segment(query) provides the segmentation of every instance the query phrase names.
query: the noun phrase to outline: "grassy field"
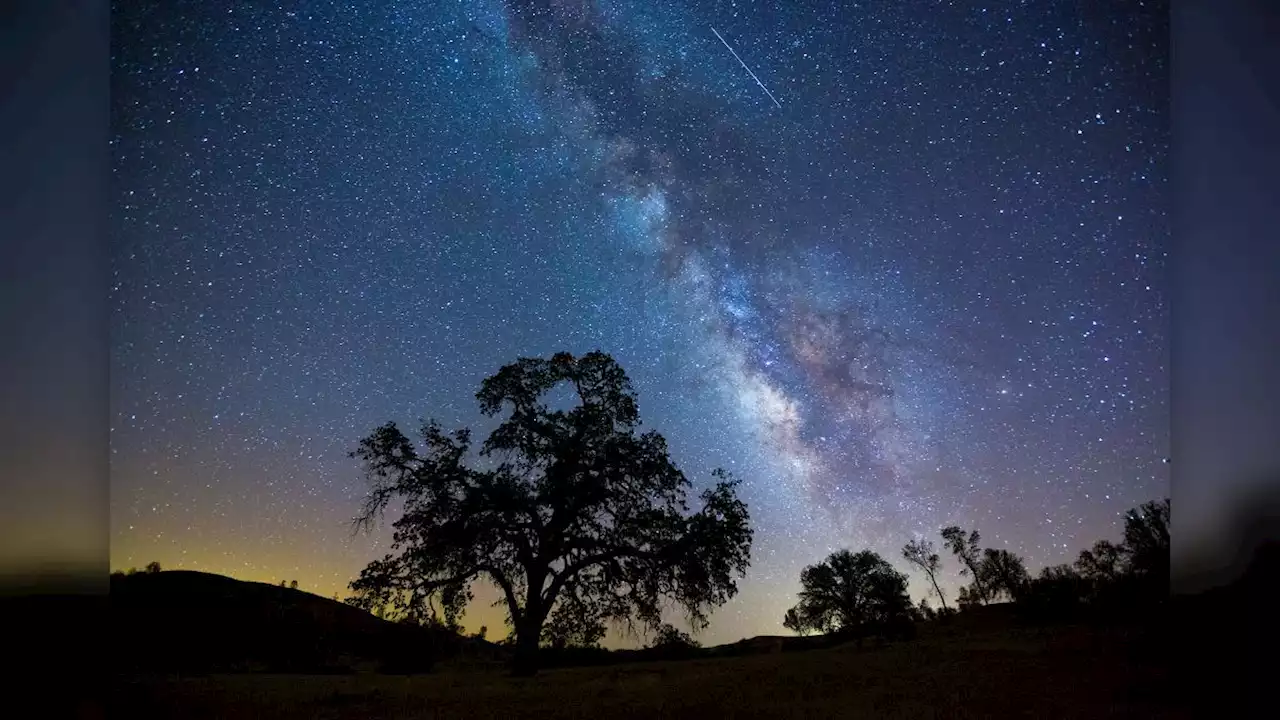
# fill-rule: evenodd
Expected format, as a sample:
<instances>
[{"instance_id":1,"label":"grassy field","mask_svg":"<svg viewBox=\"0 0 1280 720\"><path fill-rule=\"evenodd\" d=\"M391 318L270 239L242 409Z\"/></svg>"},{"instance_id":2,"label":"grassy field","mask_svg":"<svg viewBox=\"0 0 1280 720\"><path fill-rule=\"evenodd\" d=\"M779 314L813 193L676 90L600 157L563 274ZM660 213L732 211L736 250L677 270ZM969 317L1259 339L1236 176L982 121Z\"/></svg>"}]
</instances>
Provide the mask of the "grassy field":
<instances>
[{"instance_id":1,"label":"grassy field","mask_svg":"<svg viewBox=\"0 0 1280 720\"><path fill-rule=\"evenodd\" d=\"M159 680L119 679L112 696L112 714L154 717L212 718L253 717L324 719L329 718L651 718L660 717L737 718L848 717L871 718L1001 718L1190 717L1172 703L1164 654L1135 629L1077 627L1035 628L1007 626L982 629L935 628L913 641L882 647L839 646L831 649L726 658L549 670L532 679L511 679L498 670L441 668L432 674L408 677L365 674L338 676L276 675L231 675Z\"/></svg>"}]
</instances>

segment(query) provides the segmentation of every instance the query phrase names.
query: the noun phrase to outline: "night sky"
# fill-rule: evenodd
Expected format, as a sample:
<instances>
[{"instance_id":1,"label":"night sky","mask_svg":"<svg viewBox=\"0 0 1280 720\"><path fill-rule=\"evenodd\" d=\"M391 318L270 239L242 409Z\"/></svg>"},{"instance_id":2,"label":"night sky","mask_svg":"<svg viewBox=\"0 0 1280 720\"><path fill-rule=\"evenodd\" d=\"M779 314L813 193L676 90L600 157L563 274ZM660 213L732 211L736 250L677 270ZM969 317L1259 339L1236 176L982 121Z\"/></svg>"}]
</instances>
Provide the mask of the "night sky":
<instances>
[{"instance_id":1,"label":"night sky","mask_svg":"<svg viewBox=\"0 0 1280 720\"><path fill-rule=\"evenodd\" d=\"M350 451L377 424L431 418L488 432L473 395L482 379L518 357L604 349L634 380L645 425L660 430L697 488L721 465L740 477L756 531L749 574L700 639L712 643L781 632L782 613L795 602L800 569L839 548L873 548L903 570L902 544L952 523L980 530L986 545L1023 553L1031 570L1070 559L1097 538L1119 539L1122 511L1169 493L1167 248L1168 56L1166 2L681 2L645 0L165 3L159 11L118 2L112 28L112 565L198 569L334 595L385 547L390 531L352 537L349 522L366 487ZM501 626L483 588L463 624ZM913 573L912 596L923 597L926 583ZM961 581L944 557L948 590Z\"/></svg>"}]
</instances>

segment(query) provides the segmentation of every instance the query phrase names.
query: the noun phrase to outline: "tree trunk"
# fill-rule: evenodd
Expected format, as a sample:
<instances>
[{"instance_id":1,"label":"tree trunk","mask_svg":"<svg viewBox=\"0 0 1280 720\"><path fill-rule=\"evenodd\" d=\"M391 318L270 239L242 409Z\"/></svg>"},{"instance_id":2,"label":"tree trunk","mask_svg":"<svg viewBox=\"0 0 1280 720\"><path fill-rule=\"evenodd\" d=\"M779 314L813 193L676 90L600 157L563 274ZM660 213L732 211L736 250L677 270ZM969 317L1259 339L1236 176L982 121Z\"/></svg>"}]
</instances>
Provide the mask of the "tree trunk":
<instances>
[{"instance_id":1,"label":"tree trunk","mask_svg":"<svg viewBox=\"0 0 1280 720\"><path fill-rule=\"evenodd\" d=\"M538 670L538 653L542 628L546 615L539 600L531 590L529 602L526 604L522 621L517 628L516 645L512 668L513 675L523 677L533 676Z\"/></svg>"},{"instance_id":2,"label":"tree trunk","mask_svg":"<svg viewBox=\"0 0 1280 720\"><path fill-rule=\"evenodd\" d=\"M538 652L543 624L550 608L550 602L544 606L542 594L547 570L543 569L528 570L529 583L521 621L517 626L516 646L512 666L513 675L521 677L532 677L538 670Z\"/></svg>"},{"instance_id":3,"label":"tree trunk","mask_svg":"<svg viewBox=\"0 0 1280 720\"><path fill-rule=\"evenodd\" d=\"M931 573L929 577L942 604L944 610L948 609L947 608L945 597L939 587L933 574Z\"/></svg>"},{"instance_id":4,"label":"tree trunk","mask_svg":"<svg viewBox=\"0 0 1280 720\"><path fill-rule=\"evenodd\" d=\"M518 628L515 649L512 661L512 674L519 677L530 677L537 673L537 654L539 642L540 628L529 622L525 622L522 627Z\"/></svg>"}]
</instances>

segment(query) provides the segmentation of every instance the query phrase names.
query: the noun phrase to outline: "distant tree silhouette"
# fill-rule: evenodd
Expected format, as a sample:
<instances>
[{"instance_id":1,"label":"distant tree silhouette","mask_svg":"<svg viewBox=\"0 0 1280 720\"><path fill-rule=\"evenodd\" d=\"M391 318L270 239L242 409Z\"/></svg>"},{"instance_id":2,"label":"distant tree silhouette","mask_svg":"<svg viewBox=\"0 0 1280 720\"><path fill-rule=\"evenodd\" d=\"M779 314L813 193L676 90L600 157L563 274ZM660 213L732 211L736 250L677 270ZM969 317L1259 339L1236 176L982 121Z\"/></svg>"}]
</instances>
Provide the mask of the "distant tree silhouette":
<instances>
[{"instance_id":1,"label":"distant tree silhouette","mask_svg":"<svg viewBox=\"0 0 1280 720\"><path fill-rule=\"evenodd\" d=\"M294 590L298 589L298 581L296 580L292 580L289 585L290 589L294 589Z\"/></svg>"},{"instance_id":2,"label":"distant tree silhouette","mask_svg":"<svg viewBox=\"0 0 1280 720\"><path fill-rule=\"evenodd\" d=\"M987 594L980 571L981 557L979 546L980 536L976 530L967 534L957 526L949 526L940 531L946 546L963 564L959 575L971 577L973 581L972 587L961 589L963 600L958 597L958 603L963 606L988 602Z\"/></svg>"},{"instance_id":3,"label":"distant tree silhouette","mask_svg":"<svg viewBox=\"0 0 1280 720\"><path fill-rule=\"evenodd\" d=\"M815 629L802 621L796 608L791 608L784 614L783 626L788 629L802 636L810 634Z\"/></svg>"},{"instance_id":4,"label":"distant tree silhouette","mask_svg":"<svg viewBox=\"0 0 1280 720\"><path fill-rule=\"evenodd\" d=\"M907 592L907 577L873 551L865 550L856 553L842 549L832 554L823 562L805 567L801 573L800 601L787 615L794 625L827 633L836 632L856 637L859 641L873 630L889 628L910 618L913 606Z\"/></svg>"},{"instance_id":5,"label":"distant tree silhouette","mask_svg":"<svg viewBox=\"0 0 1280 720\"><path fill-rule=\"evenodd\" d=\"M1169 499L1146 503L1125 513L1124 540L1118 544L1105 540L1096 541L1091 548L1081 551L1074 565L1047 566L1036 578L1025 583L1022 598L1018 601L1031 614L1042 619L1060 619L1073 617L1084 607L1092 613L1138 612L1167 596L1169 575Z\"/></svg>"},{"instance_id":6,"label":"distant tree silhouette","mask_svg":"<svg viewBox=\"0 0 1280 720\"><path fill-rule=\"evenodd\" d=\"M479 640L486 640L488 630L487 626L481 626L477 632L472 636Z\"/></svg>"},{"instance_id":7,"label":"distant tree silhouette","mask_svg":"<svg viewBox=\"0 0 1280 720\"><path fill-rule=\"evenodd\" d=\"M649 648L656 649L681 648L698 648L702 646L689 635L672 625L668 624L662 624L657 629Z\"/></svg>"},{"instance_id":8,"label":"distant tree silhouette","mask_svg":"<svg viewBox=\"0 0 1280 720\"><path fill-rule=\"evenodd\" d=\"M1123 536L1123 546L1126 556L1126 571L1167 590L1170 571L1170 536L1169 531L1170 501L1166 499L1162 501L1151 501L1127 512L1125 516Z\"/></svg>"},{"instance_id":9,"label":"distant tree silhouette","mask_svg":"<svg viewBox=\"0 0 1280 720\"><path fill-rule=\"evenodd\" d=\"M578 358L563 352L549 359L522 358L484 381L477 396L485 416L511 411L479 449L480 463L470 464L471 438L466 429L447 434L433 420L424 425L419 449L391 422L374 430L351 455L361 460L373 487L357 519L357 526L370 526L395 497L404 501L404 515L394 522L393 553L371 563L351 585L354 604L412 615L432 612L437 599L446 618L457 618L471 598L471 583L482 576L499 587L516 639L514 670L522 675L536 671L536 652L548 619L557 634L574 625L579 636L594 636L605 622L616 621L659 627L664 598L682 606L696 626L705 626L707 612L737 594L736 579L746 572L752 535L746 505L736 497L736 481L720 470L713 473L715 484L701 494L702 509L690 515L685 500L690 483L669 458L665 440L653 430L642 434L635 396L623 370L606 353L594 352ZM567 386L579 401L570 411L552 410L547 401Z\"/></svg>"},{"instance_id":10,"label":"distant tree silhouette","mask_svg":"<svg viewBox=\"0 0 1280 720\"><path fill-rule=\"evenodd\" d=\"M1103 584L1114 582L1125 572L1125 549L1121 546L1106 540L1099 540L1089 549L1081 551L1075 565L1076 571L1084 578L1092 583Z\"/></svg>"},{"instance_id":11,"label":"distant tree silhouette","mask_svg":"<svg viewBox=\"0 0 1280 720\"><path fill-rule=\"evenodd\" d=\"M146 565L145 570L146 573L157 573L161 572L161 567L160 563L156 561L152 561Z\"/></svg>"},{"instance_id":12,"label":"distant tree silhouette","mask_svg":"<svg viewBox=\"0 0 1280 720\"><path fill-rule=\"evenodd\" d=\"M916 613L921 620L932 620L940 614L931 607L926 596L926 598L922 598L916 607Z\"/></svg>"},{"instance_id":13,"label":"distant tree silhouette","mask_svg":"<svg viewBox=\"0 0 1280 720\"><path fill-rule=\"evenodd\" d=\"M936 577L940 567L940 557L935 551L933 543L922 538L908 542L903 549L903 556L908 562L922 570L928 578L945 611L947 607L945 597L938 584Z\"/></svg>"},{"instance_id":14,"label":"distant tree silhouette","mask_svg":"<svg viewBox=\"0 0 1280 720\"><path fill-rule=\"evenodd\" d=\"M1030 579L1023 558L1007 550L987 548L983 552L983 556L978 568L978 574L982 578L981 589L985 601L1005 599L1011 601L1016 599L1021 593Z\"/></svg>"}]
</instances>

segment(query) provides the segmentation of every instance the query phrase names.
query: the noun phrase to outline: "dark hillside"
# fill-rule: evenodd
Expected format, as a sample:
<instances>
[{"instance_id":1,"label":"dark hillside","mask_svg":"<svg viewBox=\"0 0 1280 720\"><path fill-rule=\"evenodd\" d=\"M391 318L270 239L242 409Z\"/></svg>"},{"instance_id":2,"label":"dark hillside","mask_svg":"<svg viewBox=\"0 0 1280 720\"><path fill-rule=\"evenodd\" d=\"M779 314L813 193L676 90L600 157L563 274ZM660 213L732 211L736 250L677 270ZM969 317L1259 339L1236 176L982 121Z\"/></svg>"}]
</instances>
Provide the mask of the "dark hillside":
<instances>
[{"instance_id":1,"label":"dark hillside","mask_svg":"<svg viewBox=\"0 0 1280 720\"><path fill-rule=\"evenodd\" d=\"M110 603L113 664L123 671L181 672L247 671L274 672L348 672L362 668L394 672L424 672L436 661L460 655L497 651L492 645L450 632L390 622L343 603L298 590L193 571L168 571L112 577Z\"/></svg>"}]
</instances>

